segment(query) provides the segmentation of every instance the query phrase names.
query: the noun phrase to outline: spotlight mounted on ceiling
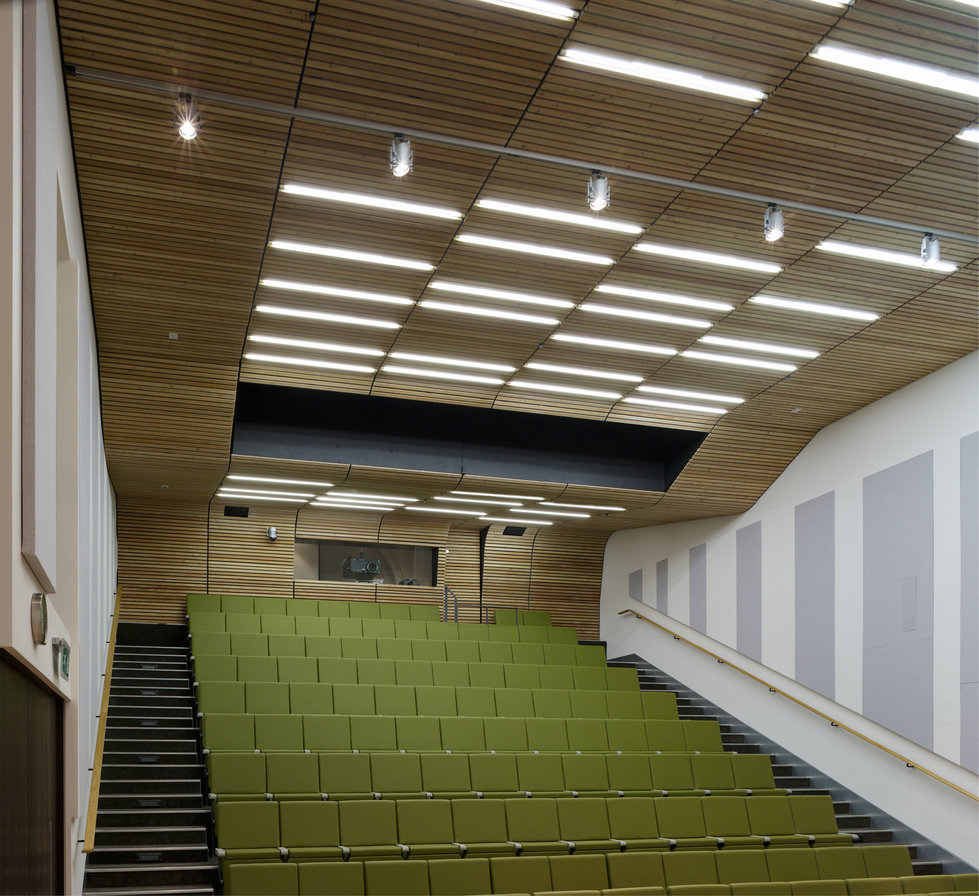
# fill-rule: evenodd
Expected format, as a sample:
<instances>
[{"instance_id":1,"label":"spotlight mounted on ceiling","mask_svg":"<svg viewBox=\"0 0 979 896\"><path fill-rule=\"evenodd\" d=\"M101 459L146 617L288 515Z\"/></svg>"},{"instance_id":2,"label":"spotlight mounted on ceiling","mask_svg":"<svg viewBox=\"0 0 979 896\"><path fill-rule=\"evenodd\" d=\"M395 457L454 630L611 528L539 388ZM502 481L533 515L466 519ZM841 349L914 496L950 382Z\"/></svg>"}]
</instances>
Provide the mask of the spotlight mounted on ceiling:
<instances>
[{"instance_id":1,"label":"spotlight mounted on ceiling","mask_svg":"<svg viewBox=\"0 0 979 896\"><path fill-rule=\"evenodd\" d=\"M395 177L403 177L413 170L413 158L410 141L401 134L395 134L390 151L390 165L392 173Z\"/></svg>"},{"instance_id":2,"label":"spotlight mounted on ceiling","mask_svg":"<svg viewBox=\"0 0 979 896\"><path fill-rule=\"evenodd\" d=\"M589 208L593 211L600 211L606 208L610 203L610 188L608 180L600 171L596 169L590 175L587 188L587 201Z\"/></svg>"},{"instance_id":3,"label":"spotlight mounted on ceiling","mask_svg":"<svg viewBox=\"0 0 979 896\"><path fill-rule=\"evenodd\" d=\"M198 135L202 125L203 117L197 109L191 94L187 93L178 94L174 123L180 137L187 141L194 140Z\"/></svg>"},{"instance_id":4,"label":"spotlight mounted on ceiling","mask_svg":"<svg viewBox=\"0 0 979 896\"><path fill-rule=\"evenodd\" d=\"M767 206L764 216L764 231L765 241L774 242L780 239L784 236L784 216L782 211L776 204L772 203Z\"/></svg>"},{"instance_id":5,"label":"spotlight mounted on ceiling","mask_svg":"<svg viewBox=\"0 0 979 896\"><path fill-rule=\"evenodd\" d=\"M926 233L922 239L921 250L921 263L924 268L936 268L941 262L940 246L939 239L931 233Z\"/></svg>"}]
</instances>

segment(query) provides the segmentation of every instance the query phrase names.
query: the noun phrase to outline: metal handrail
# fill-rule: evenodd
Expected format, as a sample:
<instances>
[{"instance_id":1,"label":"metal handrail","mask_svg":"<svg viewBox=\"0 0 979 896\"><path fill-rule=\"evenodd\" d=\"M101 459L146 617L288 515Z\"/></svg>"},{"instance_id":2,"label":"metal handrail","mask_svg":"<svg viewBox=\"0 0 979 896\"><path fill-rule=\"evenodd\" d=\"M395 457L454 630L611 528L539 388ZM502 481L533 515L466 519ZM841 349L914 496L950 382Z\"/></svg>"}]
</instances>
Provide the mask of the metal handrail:
<instances>
[{"instance_id":1,"label":"metal handrail","mask_svg":"<svg viewBox=\"0 0 979 896\"><path fill-rule=\"evenodd\" d=\"M444 620L449 622L449 595L451 594L454 600L454 621L458 623L459 613L459 600L457 595L446 585L444 585L444 595L443 599L444 605Z\"/></svg>"},{"instance_id":2,"label":"metal handrail","mask_svg":"<svg viewBox=\"0 0 979 896\"><path fill-rule=\"evenodd\" d=\"M680 635L669 628L632 609L628 608L618 612L619 617L629 613L671 635L675 639L687 644L767 688L772 693L777 693L803 708L828 721L832 726L846 731L873 746L904 762L908 768L917 769L934 779L974 800L979 801L979 796L920 765L907 757L878 742L792 695L737 665L732 663L691 640Z\"/></svg>"},{"instance_id":3,"label":"metal handrail","mask_svg":"<svg viewBox=\"0 0 979 896\"><path fill-rule=\"evenodd\" d=\"M87 854L93 852L97 817L102 768L112 669L116 642L122 591L120 585L117 590L109 639L109 648L107 656L99 718L94 754L84 841L81 853Z\"/></svg>"}]
</instances>

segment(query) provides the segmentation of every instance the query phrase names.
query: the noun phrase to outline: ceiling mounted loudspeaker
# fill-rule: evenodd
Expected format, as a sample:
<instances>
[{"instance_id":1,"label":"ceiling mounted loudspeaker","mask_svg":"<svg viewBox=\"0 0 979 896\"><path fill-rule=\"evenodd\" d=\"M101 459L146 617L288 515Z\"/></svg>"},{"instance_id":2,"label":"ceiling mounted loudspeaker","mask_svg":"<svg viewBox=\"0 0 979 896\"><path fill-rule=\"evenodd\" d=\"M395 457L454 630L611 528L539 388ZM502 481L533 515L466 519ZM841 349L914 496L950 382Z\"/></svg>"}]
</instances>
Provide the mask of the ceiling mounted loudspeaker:
<instances>
[{"instance_id":1,"label":"ceiling mounted loudspeaker","mask_svg":"<svg viewBox=\"0 0 979 896\"><path fill-rule=\"evenodd\" d=\"M784 234L784 216L782 210L774 203L768 205L765 211L764 220L764 235L766 241L773 242L782 238Z\"/></svg>"},{"instance_id":2,"label":"ceiling mounted loudspeaker","mask_svg":"<svg viewBox=\"0 0 979 896\"><path fill-rule=\"evenodd\" d=\"M940 245L939 238L930 233L926 233L922 239L921 250L921 262L923 267L928 268L936 268L941 262Z\"/></svg>"},{"instance_id":3,"label":"ceiling mounted loudspeaker","mask_svg":"<svg viewBox=\"0 0 979 896\"><path fill-rule=\"evenodd\" d=\"M401 134L395 134L390 150L390 165L392 173L395 177L403 177L413 170L413 156L410 141Z\"/></svg>"},{"instance_id":4,"label":"ceiling mounted loudspeaker","mask_svg":"<svg viewBox=\"0 0 979 896\"><path fill-rule=\"evenodd\" d=\"M526 532L526 527L520 526L506 525L503 530L503 535L508 536L521 536Z\"/></svg>"},{"instance_id":5,"label":"ceiling mounted loudspeaker","mask_svg":"<svg viewBox=\"0 0 979 896\"><path fill-rule=\"evenodd\" d=\"M608 180L599 170L594 170L590 175L587 188L587 201L589 208L593 211L600 211L606 208L610 203L610 188Z\"/></svg>"}]
</instances>

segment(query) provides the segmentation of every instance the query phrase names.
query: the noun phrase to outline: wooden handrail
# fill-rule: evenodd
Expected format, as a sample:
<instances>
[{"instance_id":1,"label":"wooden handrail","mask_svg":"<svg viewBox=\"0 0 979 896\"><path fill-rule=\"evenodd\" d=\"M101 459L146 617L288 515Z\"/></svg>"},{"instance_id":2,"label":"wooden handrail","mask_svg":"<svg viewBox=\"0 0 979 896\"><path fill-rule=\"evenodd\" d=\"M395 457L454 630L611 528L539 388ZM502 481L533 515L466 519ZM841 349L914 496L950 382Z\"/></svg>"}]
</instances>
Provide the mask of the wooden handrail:
<instances>
[{"instance_id":1,"label":"wooden handrail","mask_svg":"<svg viewBox=\"0 0 979 896\"><path fill-rule=\"evenodd\" d=\"M908 758L821 711L772 684L694 642L678 634L667 627L634 610L628 608L617 612L619 616L630 614L656 627L670 635L675 639L687 644L767 688L770 692L779 694L801 707L828 721L832 726L844 730L877 748L904 762L908 768L917 769L934 779L974 800L979 801L979 796L965 789L941 776L925 768Z\"/></svg>"},{"instance_id":2,"label":"wooden handrail","mask_svg":"<svg viewBox=\"0 0 979 896\"><path fill-rule=\"evenodd\" d=\"M112 670L122 592L121 586L117 586L117 590L110 633L99 719L94 755L85 831L82 853L91 853L94 848L95 830L97 818L106 725L108 712Z\"/></svg>"}]
</instances>

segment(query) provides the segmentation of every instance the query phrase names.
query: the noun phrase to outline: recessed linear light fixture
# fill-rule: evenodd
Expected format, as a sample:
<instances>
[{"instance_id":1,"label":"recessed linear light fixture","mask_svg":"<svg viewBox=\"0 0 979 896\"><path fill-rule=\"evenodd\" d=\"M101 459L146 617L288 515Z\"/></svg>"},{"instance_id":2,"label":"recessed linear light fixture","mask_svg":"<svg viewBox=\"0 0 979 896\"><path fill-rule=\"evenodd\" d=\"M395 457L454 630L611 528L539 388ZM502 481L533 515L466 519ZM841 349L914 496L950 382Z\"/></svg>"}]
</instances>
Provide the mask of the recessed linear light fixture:
<instances>
[{"instance_id":1,"label":"recessed linear light fixture","mask_svg":"<svg viewBox=\"0 0 979 896\"><path fill-rule=\"evenodd\" d=\"M435 310L452 312L497 319L547 326L556 326L561 322L557 319L543 316L525 314L496 309L477 306L463 305L426 299L419 302L419 307Z\"/></svg>"},{"instance_id":2,"label":"recessed linear light fixture","mask_svg":"<svg viewBox=\"0 0 979 896\"><path fill-rule=\"evenodd\" d=\"M769 242L774 242L782 238L785 232L784 221L784 215L781 209L775 204L769 204L766 209L764 215L764 239Z\"/></svg>"},{"instance_id":3,"label":"recessed linear light fixture","mask_svg":"<svg viewBox=\"0 0 979 896\"><path fill-rule=\"evenodd\" d=\"M675 398L684 398L736 405L744 403L744 399L740 397L695 391L647 385L637 387L637 391L650 394L663 395Z\"/></svg>"},{"instance_id":4,"label":"recessed linear light fixture","mask_svg":"<svg viewBox=\"0 0 979 896\"><path fill-rule=\"evenodd\" d=\"M879 315L875 313L826 304L797 300L793 300L763 295L758 295L749 299L750 303L793 311L871 322L879 319Z\"/></svg>"},{"instance_id":5,"label":"recessed linear light fixture","mask_svg":"<svg viewBox=\"0 0 979 896\"><path fill-rule=\"evenodd\" d=\"M220 490L217 495L217 499L225 501L266 501L279 503L302 504L308 503L307 498L295 498L268 496L257 495L248 493L232 492Z\"/></svg>"},{"instance_id":6,"label":"recessed linear light fixture","mask_svg":"<svg viewBox=\"0 0 979 896\"><path fill-rule=\"evenodd\" d=\"M467 369L481 370L504 373L511 373L517 370L514 366L436 356L397 351L391 351L388 357L400 360L436 364Z\"/></svg>"},{"instance_id":7,"label":"recessed linear light fixture","mask_svg":"<svg viewBox=\"0 0 979 896\"><path fill-rule=\"evenodd\" d=\"M462 213L448 208L399 200L347 191L319 188L295 184L284 184L280 191L288 194L373 208L452 220L458 220L464 217Z\"/></svg>"},{"instance_id":8,"label":"recessed linear light fixture","mask_svg":"<svg viewBox=\"0 0 979 896\"><path fill-rule=\"evenodd\" d=\"M580 305L580 310L612 316L663 324L689 327L701 329L707 329L711 327L711 322L703 320L663 314L604 305L587 302Z\"/></svg>"},{"instance_id":9,"label":"recessed linear light fixture","mask_svg":"<svg viewBox=\"0 0 979 896\"><path fill-rule=\"evenodd\" d=\"M548 526L553 525L553 521L524 518L509 518L499 517L483 516L479 519L483 521L510 524L524 524L534 526Z\"/></svg>"},{"instance_id":10,"label":"recessed linear light fixture","mask_svg":"<svg viewBox=\"0 0 979 896\"><path fill-rule=\"evenodd\" d=\"M822 250L857 258L938 272L948 273L956 271L959 267L949 262L940 261L936 265L929 267L924 267L920 254L904 253L830 240L825 240L816 245L816 249Z\"/></svg>"},{"instance_id":11,"label":"recessed linear light fixture","mask_svg":"<svg viewBox=\"0 0 979 896\"><path fill-rule=\"evenodd\" d=\"M348 510L361 510L385 513L386 512L393 512L403 505L397 505L392 506L384 505L379 505L359 504L351 502L339 503L341 502L327 502L317 500L311 506L323 509Z\"/></svg>"},{"instance_id":12,"label":"recessed linear light fixture","mask_svg":"<svg viewBox=\"0 0 979 896\"><path fill-rule=\"evenodd\" d=\"M529 511L542 516L549 516L573 518L580 518L585 519L590 518L591 514L568 511L560 511L543 509L538 506L532 508L528 508L524 510L511 510L510 513L525 513Z\"/></svg>"},{"instance_id":13,"label":"recessed linear light fixture","mask_svg":"<svg viewBox=\"0 0 979 896\"><path fill-rule=\"evenodd\" d=\"M712 78L690 70L660 65L642 60L610 55L580 48L567 48L560 57L571 63L640 79L682 88L705 92L758 104L766 98L766 93L751 86Z\"/></svg>"},{"instance_id":14,"label":"recessed linear light fixture","mask_svg":"<svg viewBox=\"0 0 979 896\"><path fill-rule=\"evenodd\" d=\"M400 178L405 176L413 170L413 156L410 141L401 134L395 134L389 151L389 163L392 174L396 177Z\"/></svg>"},{"instance_id":15,"label":"recessed linear light fixture","mask_svg":"<svg viewBox=\"0 0 979 896\"><path fill-rule=\"evenodd\" d=\"M542 501L540 506L545 507L551 507L573 509L577 509L612 512L619 511L625 511L627 508L616 506L607 506L591 505Z\"/></svg>"},{"instance_id":16,"label":"recessed linear light fixture","mask_svg":"<svg viewBox=\"0 0 979 896\"><path fill-rule=\"evenodd\" d=\"M260 281L261 287L318 295L406 306L414 305L414 301L406 297L351 289L275 279L264 279Z\"/></svg>"},{"instance_id":17,"label":"recessed linear light fixture","mask_svg":"<svg viewBox=\"0 0 979 896\"><path fill-rule=\"evenodd\" d=\"M544 500L543 496L537 496L515 495L495 493L489 493L461 490L451 490L449 494L458 495L463 495L473 497L484 497L510 499L522 501L539 501Z\"/></svg>"},{"instance_id":18,"label":"recessed linear light fixture","mask_svg":"<svg viewBox=\"0 0 979 896\"><path fill-rule=\"evenodd\" d=\"M734 310L734 306L728 303L711 300L695 298L682 295L614 285L615 284L600 284L595 288L595 292L647 300L656 302L723 312L729 312Z\"/></svg>"},{"instance_id":19,"label":"recessed linear light fixture","mask_svg":"<svg viewBox=\"0 0 979 896\"><path fill-rule=\"evenodd\" d=\"M745 357L717 354L692 350L685 350L680 353L680 357L696 360L700 360L719 363L790 373L798 370L796 366L785 363Z\"/></svg>"},{"instance_id":20,"label":"recessed linear light fixture","mask_svg":"<svg viewBox=\"0 0 979 896\"><path fill-rule=\"evenodd\" d=\"M260 353L246 352L243 357L247 360L263 363L280 364L329 370L345 371L355 373L375 373L377 369L363 365L359 365L313 359L304 359Z\"/></svg>"},{"instance_id":21,"label":"recessed linear light fixture","mask_svg":"<svg viewBox=\"0 0 979 896\"><path fill-rule=\"evenodd\" d=\"M426 288L442 291L485 298L493 298L518 303L563 309L573 308L575 303L567 300L559 299L488 287L482 287L433 279Z\"/></svg>"},{"instance_id":22,"label":"recessed linear light fixture","mask_svg":"<svg viewBox=\"0 0 979 896\"><path fill-rule=\"evenodd\" d=\"M666 409L685 411L715 415L723 415L728 412L724 408L650 399L638 397L628 397L623 400L627 403Z\"/></svg>"},{"instance_id":23,"label":"recessed linear light fixture","mask_svg":"<svg viewBox=\"0 0 979 896\"><path fill-rule=\"evenodd\" d=\"M219 490L226 491L231 491L243 494L266 495L283 496L299 498L313 498L315 493L300 492L253 488L245 486L228 486L222 485Z\"/></svg>"},{"instance_id":24,"label":"recessed linear light fixture","mask_svg":"<svg viewBox=\"0 0 979 896\"><path fill-rule=\"evenodd\" d=\"M614 265L614 259L605 256L520 241L499 239L472 234L458 234L456 240L465 243L484 247L554 258L564 260L600 265Z\"/></svg>"},{"instance_id":25,"label":"recessed linear light fixture","mask_svg":"<svg viewBox=\"0 0 979 896\"><path fill-rule=\"evenodd\" d=\"M332 487L332 483L320 481L297 480L291 479L272 477L266 477L242 474L228 474L225 478L229 480L286 485L290 485L327 488Z\"/></svg>"},{"instance_id":26,"label":"recessed linear light fixture","mask_svg":"<svg viewBox=\"0 0 979 896\"><path fill-rule=\"evenodd\" d=\"M444 515L456 515L480 518L485 515L485 510L481 509L459 509L417 505L413 505L406 508L407 510L424 512L437 513Z\"/></svg>"},{"instance_id":27,"label":"recessed linear light fixture","mask_svg":"<svg viewBox=\"0 0 979 896\"><path fill-rule=\"evenodd\" d=\"M471 498L444 496L435 496L432 500L440 502L452 502L472 504L477 503L483 505L505 506L507 507L518 508L524 506L521 502L484 498L476 502Z\"/></svg>"},{"instance_id":28,"label":"recessed linear light fixture","mask_svg":"<svg viewBox=\"0 0 979 896\"><path fill-rule=\"evenodd\" d=\"M612 221L603 217L571 213L558 210L505 201L486 199L479 199L476 206L490 210L525 216L552 222L576 225L633 235L641 234L644 228L623 222Z\"/></svg>"},{"instance_id":29,"label":"recessed linear light fixture","mask_svg":"<svg viewBox=\"0 0 979 896\"><path fill-rule=\"evenodd\" d=\"M481 0L481 2L514 10L533 14L562 21L572 21L578 16L578 12L573 8L546 0Z\"/></svg>"},{"instance_id":30,"label":"recessed linear light fixture","mask_svg":"<svg viewBox=\"0 0 979 896\"><path fill-rule=\"evenodd\" d=\"M351 498L360 501L369 501L374 500L384 502L417 502L419 499L415 497L384 495L386 494L367 493L344 489L333 489L324 497L339 498Z\"/></svg>"},{"instance_id":31,"label":"recessed linear light fixture","mask_svg":"<svg viewBox=\"0 0 979 896\"><path fill-rule=\"evenodd\" d=\"M374 498L337 496L327 495L321 495L316 498L316 502L333 503L354 503L368 506L373 505L397 507L405 506L407 502L394 500L386 500Z\"/></svg>"},{"instance_id":32,"label":"recessed linear light fixture","mask_svg":"<svg viewBox=\"0 0 979 896\"><path fill-rule=\"evenodd\" d=\"M708 335L699 338L698 342L714 346L744 350L807 359L815 359L820 353L812 350L802 349L761 342L717 336Z\"/></svg>"},{"instance_id":33,"label":"recessed linear light fixture","mask_svg":"<svg viewBox=\"0 0 979 896\"><path fill-rule=\"evenodd\" d=\"M342 353L377 357L385 355L383 350L349 346L344 344L312 340L297 339L256 334L250 334L247 340L258 343L308 349L319 351Z\"/></svg>"},{"instance_id":34,"label":"recessed linear light fixture","mask_svg":"<svg viewBox=\"0 0 979 896\"><path fill-rule=\"evenodd\" d=\"M420 377L497 386L503 384L504 380L497 377L490 377L445 370L416 368L399 365L385 364L381 367L382 372L399 375Z\"/></svg>"},{"instance_id":35,"label":"recessed linear light fixture","mask_svg":"<svg viewBox=\"0 0 979 896\"><path fill-rule=\"evenodd\" d=\"M956 135L957 139L973 143L979 143L979 127L973 127L964 129Z\"/></svg>"},{"instance_id":36,"label":"recessed linear light fixture","mask_svg":"<svg viewBox=\"0 0 979 896\"><path fill-rule=\"evenodd\" d=\"M541 383L530 381L510 381L506 384L512 387L540 391L589 397L610 400L618 400L622 398L621 394L615 392Z\"/></svg>"},{"instance_id":37,"label":"recessed linear light fixture","mask_svg":"<svg viewBox=\"0 0 979 896\"><path fill-rule=\"evenodd\" d=\"M301 309L288 308L280 306L262 304L255 307L257 312L275 315L320 321L320 322L345 324L385 329L399 329L401 325L393 322L351 315L345 315Z\"/></svg>"},{"instance_id":38,"label":"recessed linear light fixture","mask_svg":"<svg viewBox=\"0 0 979 896\"><path fill-rule=\"evenodd\" d=\"M810 54L814 58L848 68L861 70L884 77L971 97L979 97L979 80L945 70L890 57L865 52L856 48L832 43L824 43L816 46Z\"/></svg>"},{"instance_id":39,"label":"recessed linear light fixture","mask_svg":"<svg viewBox=\"0 0 979 896\"><path fill-rule=\"evenodd\" d=\"M526 369L600 379L624 382L641 383L645 377L635 374L627 374L601 371L573 366L560 365L537 362L529 362L524 365Z\"/></svg>"},{"instance_id":40,"label":"recessed linear light fixture","mask_svg":"<svg viewBox=\"0 0 979 896\"><path fill-rule=\"evenodd\" d=\"M555 333L549 338L562 342L593 347L602 348L662 356L673 356L677 355L677 350L671 348L619 340L560 333Z\"/></svg>"},{"instance_id":41,"label":"recessed linear light fixture","mask_svg":"<svg viewBox=\"0 0 979 896\"><path fill-rule=\"evenodd\" d=\"M270 246L275 249L357 262L422 271L431 271L435 269L435 265L425 262L410 259L398 258L382 254L363 252L335 247L313 245L286 240L275 239L270 241Z\"/></svg>"},{"instance_id":42,"label":"recessed linear light fixture","mask_svg":"<svg viewBox=\"0 0 979 896\"><path fill-rule=\"evenodd\" d=\"M610 187L607 177L598 170L593 170L589 178L586 193L586 197L588 206L592 211L596 212L604 210L610 203Z\"/></svg>"},{"instance_id":43,"label":"recessed linear light fixture","mask_svg":"<svg viewBox=\"0 0 979 896\"><path fill-rule=\"evenodd\" d=\"M820 3L818 4L841 8L852 5L853 0L811 0L811 2Z\"/></svg>"},{"instance_id":44,"label":"recessed linear light fixture","mask_svg":"<svg viewBox=\"0 0 979 896\"><path fill-rule=\"evenodd\" d=\"M698 262L736 268L764 273L777 274L783 270L781 266L772 263L743 258L736 256L699 250L681 248L647 242L637 243L634 248L639 251L660 256L681 260Z\"/></svg>"}]
</instances>

